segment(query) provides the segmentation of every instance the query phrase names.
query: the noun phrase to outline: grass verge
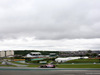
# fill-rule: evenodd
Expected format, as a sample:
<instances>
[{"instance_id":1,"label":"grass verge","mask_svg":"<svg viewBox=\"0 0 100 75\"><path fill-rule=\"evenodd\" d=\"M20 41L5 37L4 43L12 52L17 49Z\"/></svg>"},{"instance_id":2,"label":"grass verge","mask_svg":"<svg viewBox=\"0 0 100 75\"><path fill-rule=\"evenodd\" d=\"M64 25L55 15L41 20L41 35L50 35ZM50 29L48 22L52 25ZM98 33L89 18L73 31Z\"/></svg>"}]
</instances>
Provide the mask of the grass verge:
<instances>
[{"instance_id":1,"label":"grass verge","mask_svg":"<svg viewBox=\"0 0 100 75\"><path fill-rule=\"evenodd\" d=\"M59 64L55 66L58 68L100 68L100 64L64 64L66 65L62 64Z\"/></svg>"},{"instance_id":2,"label":"grass verge","mask_svg":"<svg viewBox=\"0 0 100 75\"><path fill-rule=\"evenodd\" d=\"M23 65L27 65L28 64L22 63L20 63L11 61L11 63Z\"/></svg>"},{"instance_id":3,"label":"grass verge","mask_svg":"<svg viewBox=\"0 0 100 75\"><path fill-rule=\"evenodd\" d=\"M18 66L12 65L0 65L0 67L16 67Z\"/></svg>"},{"instance_id":4,"label":"grass verge","mask_svg":"<svg viewBox=\"0 0 100 75\"><path fill-rule=\"evenodd\" d=\"M95 63L93 62L98 63L100 62L99 59L75 59L77 60L72 60L65 62L68 63Z\"/></svg>"},{"instance_id":5,"label":"grass verge","mask_svg":"<svg viewBox=\"0 0 100 75\"><path fill-rule=\"evenodd\" d=\"M36 64L31 64L26 67L39 67L41 65L36 65L38 64L34 65Z\"/></svg>"}]
</instances>

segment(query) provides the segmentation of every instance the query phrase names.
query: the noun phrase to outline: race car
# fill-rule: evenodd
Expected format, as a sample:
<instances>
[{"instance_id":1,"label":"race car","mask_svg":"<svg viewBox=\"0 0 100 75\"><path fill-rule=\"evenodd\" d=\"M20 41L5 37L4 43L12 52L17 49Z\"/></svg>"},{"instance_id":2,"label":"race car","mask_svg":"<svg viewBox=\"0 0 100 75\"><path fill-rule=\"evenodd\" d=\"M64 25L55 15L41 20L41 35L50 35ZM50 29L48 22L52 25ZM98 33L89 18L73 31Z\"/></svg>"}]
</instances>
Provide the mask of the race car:
<instances>
[{"instance_id":1,"label":"race car","mask_svg":"<svg viewBox=\"0 0 100 75\"><path fill-rule=\"evenodd\" d=\"M55 68L55 65L51 64L46 64L48 65L41 65L40 68Z\"/></svg>"}]
</instances>

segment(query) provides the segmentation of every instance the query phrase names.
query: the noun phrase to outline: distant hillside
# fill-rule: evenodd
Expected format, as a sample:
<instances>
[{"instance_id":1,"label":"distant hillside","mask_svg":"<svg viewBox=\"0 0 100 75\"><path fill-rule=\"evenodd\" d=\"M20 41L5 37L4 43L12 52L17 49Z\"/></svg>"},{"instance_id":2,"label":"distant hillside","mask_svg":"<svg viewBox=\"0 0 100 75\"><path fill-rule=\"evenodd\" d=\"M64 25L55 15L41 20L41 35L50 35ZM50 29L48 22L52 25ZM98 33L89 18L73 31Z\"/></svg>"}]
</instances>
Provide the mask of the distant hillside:
<instances>
[{"instance_id":1,"label":"distant hillside","mask_svg":"<svg viewBox=\"0 0 100 75\"><path fill-rule=\"evenodd\" d=\"M21 55L25 56L27 54L31 52L41 52L41 54L46 55L48 55L50 53L56 53L58 56L59 52L57 51L42 51L30 50L17 50L13 52L15 53L13 54L17 55Z\"/></svg>"}]
</instances>

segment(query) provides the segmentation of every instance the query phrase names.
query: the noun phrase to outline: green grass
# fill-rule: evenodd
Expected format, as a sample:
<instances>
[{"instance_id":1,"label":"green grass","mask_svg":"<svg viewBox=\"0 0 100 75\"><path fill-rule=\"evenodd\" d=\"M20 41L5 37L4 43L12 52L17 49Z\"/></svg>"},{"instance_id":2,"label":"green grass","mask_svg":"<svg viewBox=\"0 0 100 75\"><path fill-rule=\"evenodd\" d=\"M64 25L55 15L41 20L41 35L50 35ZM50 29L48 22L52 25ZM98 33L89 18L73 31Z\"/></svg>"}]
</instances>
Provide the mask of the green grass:
<instances>
[{"instance_id":1,"label":"green grass","mask_svg":"<svg viewBox=\"0 0 100 75\"><path fill-rule=\"evenodd\" d=\"M0 65L0 67L17 67L14 65Z\"/></svg>"},{"instance_id":2,"label":"green grass","mask_svg":"<svg viewBox=\"0 0 100 75\"><path fill-rule=\"evenodd\" d=\"M39 67L41 65L39 64L31 64L26 67Z\"/></svg>"},{"instance_id":3,"label":"green grass","mask_svg":"<svg viewBox=\"0 0 100 75\"><path fill-rule=\"evenodd\" d=\"M95 63L93 62L98 63L99 63L99 59L75 59L77 60L72 60L65 62L68 63Z\"/></svg>"},{"instance_id":4,"label":"green grass","mask_svg":"<svg viewBox=\"0 0 100 75\"><path fill-rule=\"evenodd\" d=\"M100 64L64 64L66 65L62 64L64 65L60 64L55 66L58 68L100 68Z\"/></svg>"},{"instance_id":5,"label":"green grass","mask_svg":"<svg viewBox=\"0 0 100 75\"><path fill-rule=\"evenodd\" d=\"M0 68L1 67L17 67L14 65L2 65L1 63L3 62L0 62Z\"/></svg>"},{"instance_id":6,"label":"green grass","mask_svg":"<svg viewBox=\"0 0 100 75\"><path fill-rule=\"evenodd\" d=\"M42 64L28 64L15 62L11 62L13 63L23 65L27 65L27 67L38 67Z\"/></svg>"},{"instance_id":7,"label":"green grass","mask_svg":"<svg viewBox=\"0 0 100 75\"><path fill-rule=\"evenodd\" d=\"M26 65L28 64L22 63L20 63L11 61L11 63L13 63L22 65Z\"/></svg>"}]
</instances>

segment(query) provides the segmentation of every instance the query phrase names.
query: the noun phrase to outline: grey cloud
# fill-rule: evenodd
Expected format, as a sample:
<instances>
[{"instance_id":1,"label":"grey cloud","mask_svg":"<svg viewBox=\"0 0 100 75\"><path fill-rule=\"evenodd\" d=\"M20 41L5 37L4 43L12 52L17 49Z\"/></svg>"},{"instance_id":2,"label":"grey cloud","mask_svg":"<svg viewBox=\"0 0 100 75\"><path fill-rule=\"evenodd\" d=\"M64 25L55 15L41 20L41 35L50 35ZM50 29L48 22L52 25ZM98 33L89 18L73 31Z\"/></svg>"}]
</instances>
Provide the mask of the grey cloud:
<instances>
[{"instance_id":1,"label":"grey cloud","mask_svg":"<svg viewBox=\"0 0 100 75\"><path fill-rule=\"evenodd\" d=\"M0 17L0 37L1 39L10 38L17 38L21 36L25 36L36 37L36 39L62 39L69 38L67 39L84 38L100 38L99 31L100 33L99 27L100 29L100 1L98 0L77 0L48 0L50 1L44 0L28 0L30 1L24 0L7 0L7 2L3 1L0 1Z\"/></svg>"}]
</instances>

